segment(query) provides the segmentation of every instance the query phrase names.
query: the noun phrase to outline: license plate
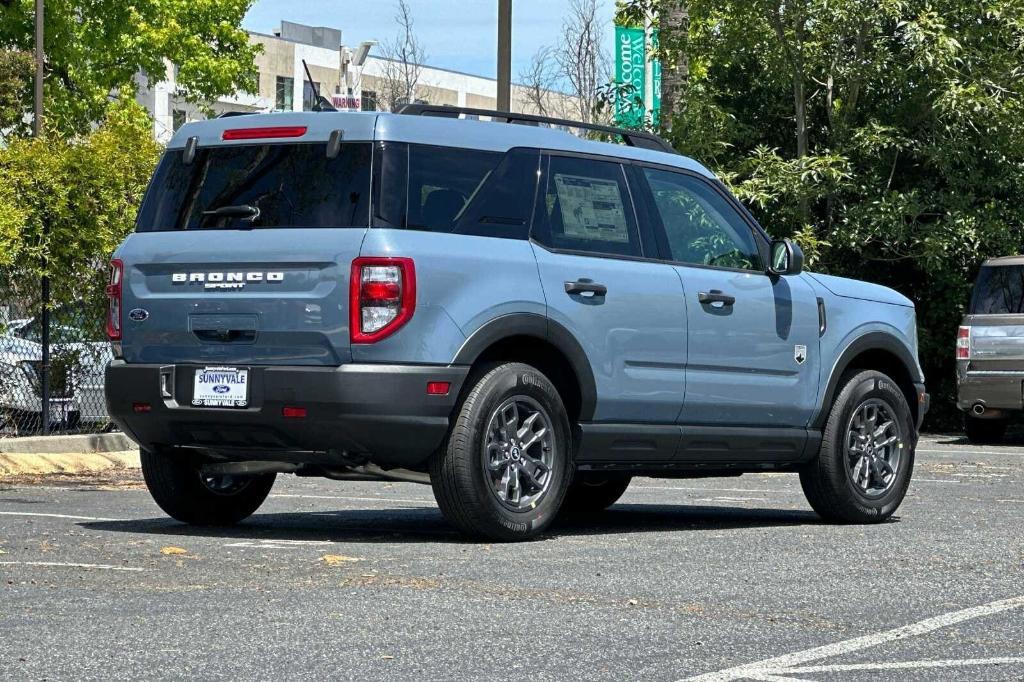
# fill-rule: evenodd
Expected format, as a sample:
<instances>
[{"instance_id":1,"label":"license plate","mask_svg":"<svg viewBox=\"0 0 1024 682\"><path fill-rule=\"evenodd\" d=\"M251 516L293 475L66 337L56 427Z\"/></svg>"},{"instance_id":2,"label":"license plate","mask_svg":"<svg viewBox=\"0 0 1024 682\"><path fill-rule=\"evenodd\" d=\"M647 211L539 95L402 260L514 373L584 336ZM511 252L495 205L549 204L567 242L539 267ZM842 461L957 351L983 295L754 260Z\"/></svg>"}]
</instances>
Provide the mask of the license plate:
<instances>
[{"instance_id":1,"label":"license plate","mask_svg":"<svg viewBox=\"0 0 1024 682\"><path fill-rule=\"evenodd\" d=\"M192 403L193 406L216 407L246 407L248 403L248 370L230 367L208 367L196 370Z\"/></svg>"}]
</instances>

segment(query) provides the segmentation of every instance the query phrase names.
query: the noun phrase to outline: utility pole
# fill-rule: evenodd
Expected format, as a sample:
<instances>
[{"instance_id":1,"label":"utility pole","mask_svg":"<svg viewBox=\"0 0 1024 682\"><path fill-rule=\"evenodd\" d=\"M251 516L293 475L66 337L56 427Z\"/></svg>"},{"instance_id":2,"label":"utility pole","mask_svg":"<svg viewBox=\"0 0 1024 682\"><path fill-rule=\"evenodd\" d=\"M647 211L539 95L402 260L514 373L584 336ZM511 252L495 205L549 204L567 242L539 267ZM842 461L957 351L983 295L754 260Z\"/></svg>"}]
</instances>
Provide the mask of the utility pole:
<instances>
[{"instance_id":1,"label":"utility pole","mask_svg":"<svg viewBox=\"0 0 1024 682\"><path fill-rule=\"evenodd\" d=\"M498 0L498 28L497 51L497 107L499 111L511 112L511 56L512 34L512 0Z\"/></svg>"},{"instance_id":2,"label":"utility pole","mask_svg":"<svg viewBox=\"0 0 1024 682\"><path fill-rule=\"evenodd\" d=\"M40 384L41 390L41 428L44 435L49 434L50 422L50 330L49 318L50 286L49 278L45 273L47 262L44 254L43 259L44 272L41 282L41 297L42 301L41 320L41 343L42 347ZM44 56L44 0L35 0L35 70L33 120L32 131L34 137L39 137L42 133L43 104ZM48 230L44 223L44 240Z\"/></svg>"}]
</instances>

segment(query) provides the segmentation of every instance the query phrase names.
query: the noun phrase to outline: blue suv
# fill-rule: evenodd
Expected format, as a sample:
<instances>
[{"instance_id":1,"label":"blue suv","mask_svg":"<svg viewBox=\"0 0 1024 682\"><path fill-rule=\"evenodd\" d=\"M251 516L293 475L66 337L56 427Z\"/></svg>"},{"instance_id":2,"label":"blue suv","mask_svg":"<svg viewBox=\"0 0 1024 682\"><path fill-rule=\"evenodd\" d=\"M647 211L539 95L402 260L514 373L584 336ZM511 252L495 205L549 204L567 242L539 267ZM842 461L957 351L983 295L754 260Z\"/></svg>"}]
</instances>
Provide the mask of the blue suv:
<instances>
[{"instance_id":1,"label":"blue suv","mask_svg":"<svg viewBox=\"0 0 1024 682\"><path fill-rule=\"evenodd\" d=\"M876 523L892 515L907 491L927 396L918 362L914 305L895 291L868 283L802 272L803 254L790 240L773 240L708 170L650 134L514 114L419 105L399 113L289 113L224 117L184 126L172 139L152 179L132 233L112 259L108 329L116 357L106 372L107 401L111 417L141 446L144 478L156 502L173 518L192 524L230 524L251 515L266 498L278 472L345 480L373 478L429 482L445 517L471 536L500 540L526 539L543 531L559 513L592 514L616 502L634 476L689 478L771 471L796 472L812 507L827 520ZM619 144L571 135L567 125Z\"/></svg>"}]
</instances>

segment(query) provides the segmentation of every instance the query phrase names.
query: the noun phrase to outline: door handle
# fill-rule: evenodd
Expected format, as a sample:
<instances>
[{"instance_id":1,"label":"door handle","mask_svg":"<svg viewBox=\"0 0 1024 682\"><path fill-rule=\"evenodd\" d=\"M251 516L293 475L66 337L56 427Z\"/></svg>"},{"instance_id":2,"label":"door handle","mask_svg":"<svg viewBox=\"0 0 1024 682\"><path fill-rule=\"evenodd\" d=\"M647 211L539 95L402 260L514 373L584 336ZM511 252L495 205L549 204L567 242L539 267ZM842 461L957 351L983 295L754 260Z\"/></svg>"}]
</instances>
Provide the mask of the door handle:
<instances>
[{"instance_id":1,"label":"door handle","mask_svg":"<svg viewBox=\"0 0 1024 682\"><path fill-rule=\"evenodd\" d=\"M593 280L581 278L574 282L566 281L564 284L566 294L589 294L593 296L604 297L607 293L607 286L591 281Z\"/></svg>"},{"instance_id":2,"label":"door handle","mask_svg":"<svg viewBox=\"0 0 1024 682\"><path fill-rule=\"evenodd\" d=\"M698 301L702 304L714 304L718 303L724 306L732 306L735 302L735 296L724 294L721 290L713 289L708 292L698 292Z\"/></svg>"}]
</instances>

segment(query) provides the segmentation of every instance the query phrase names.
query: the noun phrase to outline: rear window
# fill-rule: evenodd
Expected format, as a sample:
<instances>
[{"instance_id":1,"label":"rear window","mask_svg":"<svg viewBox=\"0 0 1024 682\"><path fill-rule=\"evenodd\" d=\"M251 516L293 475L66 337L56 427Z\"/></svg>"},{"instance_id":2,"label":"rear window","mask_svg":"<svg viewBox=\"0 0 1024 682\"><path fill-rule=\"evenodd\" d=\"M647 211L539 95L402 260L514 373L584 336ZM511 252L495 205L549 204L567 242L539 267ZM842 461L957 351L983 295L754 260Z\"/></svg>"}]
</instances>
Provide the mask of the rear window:
<instances>
[{"instance_id":1,"label":"rear window","mask_svg":"<svg viewBox=\"0 0 1024 682\"><path fill-rule=\"evenodd\" d=\"M137 231L142 232L204 229L320 227L366 227L369 223L370 201L371 143L345 143L335 158L328 158L326 142L304 144L279 144L220 146L198 149L192 164L183 163L183 150L169 150L160 162L138 216Z\"/></svg>"},{"instance_id":2,"label":"rear window","mask_svg":"<svg viewBox=\"0 0 1024 682\"><path fill-rule=\"evenodd\" d=\"M1005 265L982 267L976 282L971 304L971 314L1015 314L1024 313L1024 265Z\"/></svg>"}]
</instances>

